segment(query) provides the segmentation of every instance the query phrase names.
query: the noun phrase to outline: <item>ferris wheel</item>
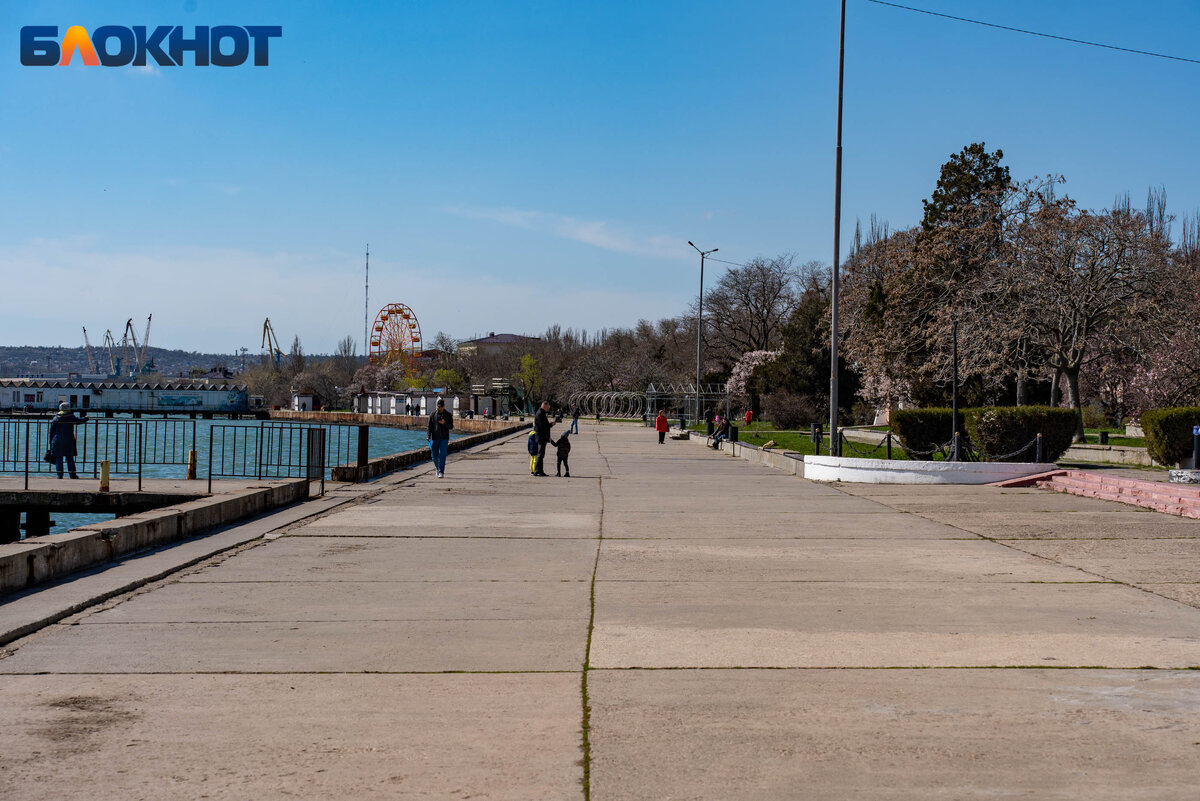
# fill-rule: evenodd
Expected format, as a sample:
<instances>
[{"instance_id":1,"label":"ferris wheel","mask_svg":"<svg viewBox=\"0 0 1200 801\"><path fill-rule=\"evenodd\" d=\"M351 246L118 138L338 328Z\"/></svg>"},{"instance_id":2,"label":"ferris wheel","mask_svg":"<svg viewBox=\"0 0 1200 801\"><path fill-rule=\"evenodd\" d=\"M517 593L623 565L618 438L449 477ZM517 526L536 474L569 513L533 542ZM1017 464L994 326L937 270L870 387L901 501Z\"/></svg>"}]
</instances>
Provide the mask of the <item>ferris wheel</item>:
<instances>
[{"instance_id":1,"label":"ferris wheel","mask_svg":"<svg viewBox=\"0 0 1200 801\"><path fill-rule=\"evenodd\" d=\"M406 373L414 372L416 359L422 355L423 348L420 326L415 314L407 305L399 303L385 305L377 314L371 335L369 360L371 364L383 365L394 364L402 365Z\"/></svg>"}]
</instances>

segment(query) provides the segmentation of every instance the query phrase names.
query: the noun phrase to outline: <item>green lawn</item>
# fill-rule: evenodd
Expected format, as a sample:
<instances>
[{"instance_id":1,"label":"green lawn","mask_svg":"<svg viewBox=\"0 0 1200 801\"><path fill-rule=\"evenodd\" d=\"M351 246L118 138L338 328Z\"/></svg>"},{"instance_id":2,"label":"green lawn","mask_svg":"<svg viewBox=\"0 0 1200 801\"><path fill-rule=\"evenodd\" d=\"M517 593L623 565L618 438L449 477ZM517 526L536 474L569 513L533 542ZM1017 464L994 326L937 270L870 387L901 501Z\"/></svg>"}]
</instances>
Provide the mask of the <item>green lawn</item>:
<instances>
[{"instance_id":1,"label":"green lawn","mask_svg":"<svg viewBox=\"0 0 1200 801\"><path fill-rule=\"evenodd\" d=\"M1124 435L1123 431L1117 432L1111 429L1100 429L1090 428L1085 430L1085 438L1087 443L1092 444L1098 444L1098 435L1101 430L1105 430L1109 431L1109 439L1108 444L1113 446L1132 447L1137 447L1142 448L1146 447L1144 438L1130 437Z\"/></svg>"}]
</instances>

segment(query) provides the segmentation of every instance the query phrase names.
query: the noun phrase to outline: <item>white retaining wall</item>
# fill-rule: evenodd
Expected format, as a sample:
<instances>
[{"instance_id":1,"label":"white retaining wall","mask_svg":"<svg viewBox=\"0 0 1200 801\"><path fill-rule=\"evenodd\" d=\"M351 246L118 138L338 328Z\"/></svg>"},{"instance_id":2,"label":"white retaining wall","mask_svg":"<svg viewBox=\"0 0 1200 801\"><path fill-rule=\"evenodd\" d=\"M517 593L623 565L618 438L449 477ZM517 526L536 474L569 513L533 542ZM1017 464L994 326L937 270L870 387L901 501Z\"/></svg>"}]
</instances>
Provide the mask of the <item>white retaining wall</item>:
<instances>
[{"instance_id":1,"label":"white retaining wall","mask_svg":"<svg viewBox=\"0 0 1200 801\"><path fill-rule=\"evenodd\" d=\"M906 461L823 456L804 456L804 477L813 480L889 484L986 484L1037 475L1053 468L1052 464L1038 463Z\"/></svg>"}]
</instances>

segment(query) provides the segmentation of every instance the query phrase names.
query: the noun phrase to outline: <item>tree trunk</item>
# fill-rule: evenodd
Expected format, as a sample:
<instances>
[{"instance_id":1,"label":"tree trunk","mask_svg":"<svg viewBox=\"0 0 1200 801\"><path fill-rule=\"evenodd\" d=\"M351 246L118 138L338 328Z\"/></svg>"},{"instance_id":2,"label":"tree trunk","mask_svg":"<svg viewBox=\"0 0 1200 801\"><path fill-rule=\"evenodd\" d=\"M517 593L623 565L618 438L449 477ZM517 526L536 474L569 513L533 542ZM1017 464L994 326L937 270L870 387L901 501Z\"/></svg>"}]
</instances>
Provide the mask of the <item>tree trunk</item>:
<instances>
[{"instance_id":1,"label":"tree trunk","mask_svg":"<svg viewBox=\"0 0 1200 801\"><path fill-rule=\"evenodd\" d=\"M1059 368L1055 368L1051 390L1050 407L1057 408L1061 403L1061 380L1064 372Z\"/></svg>"},{"instance_id":2,"label":"tree trunk","mask_svg":"<svg viewBox=\"0 0 1200 801\"><path fill-rule=\"evenodd\" d=\"M1064 371L1068 385L1068 400L1071 408L1075 409L1077 421L1074 442L1080 443L1085 441L1083 420L1079 386L1079 367Z\"/></svg>"},{"instance_id":3,"label":"tree trunk","mask_svg":"<svg viewBox=\"0 0 1200 801\"><path fill-rule=\"evenodd\" d=\"M1016 387L1016 405L1019 407L1028 405L1028 381L1023 375L1017 378Z\"/></svg>"}]
</instances>

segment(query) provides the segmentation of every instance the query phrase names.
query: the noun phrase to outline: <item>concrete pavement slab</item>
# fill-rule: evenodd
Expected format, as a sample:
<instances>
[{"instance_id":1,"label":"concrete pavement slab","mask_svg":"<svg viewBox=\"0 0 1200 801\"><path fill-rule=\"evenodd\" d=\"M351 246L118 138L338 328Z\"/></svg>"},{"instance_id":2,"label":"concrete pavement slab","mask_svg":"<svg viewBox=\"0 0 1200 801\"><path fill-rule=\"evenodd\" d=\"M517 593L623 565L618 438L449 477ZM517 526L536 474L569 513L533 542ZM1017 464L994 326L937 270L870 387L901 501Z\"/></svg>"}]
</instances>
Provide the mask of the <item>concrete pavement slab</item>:
<instances>
[{"instance_id":1,"label":"concrete pavement slab","mask_svg":"<svg viewBox=\"0 0 1200 801\"><path fill-rule=\"evenodd\" d=\"M694 581L799 581L819 579L830 581L869 581L884 578L893 582L914 581L999 582L1026 581L1090 581L1096 577L986 540L896 540L710 541L604 541L596 577L602 581Z\"/></svg>"},{"instance_id":2,"label":"concrete pavement slab","mask_svg":"<svg viewBox=\"0 0 1200 801\"><path fill-rule=\"evenodd\" d=\"M974 534L956 527L928 520L922 517L888 510L865 525L861 514L818 513L786 514L738 507L716 513L706 512L702 515L684 512L606 512L604 519L604 538L688 539L797 539L822 538L851 539L874 538L897 539L976 539Z\"/></svg>"},{"instance_id":3,"label":"concrete pavement slab","mask_svg":"<svg viewBox=\"0 0 1200 801\"><path fill-rule=\"evenodd\" d=\"M1193 609L1120 584L1013 584L909 583L821 582L606 582L598 586L591 664L604 668L651 667L928 667L1033 665L1190 668L1200 665L1200 629Z\"/></svg>"},{"instance_id":4,"label":"concrete pavement slab","mask_svg":"<svg viewBox=\"0 0 1200 801\"><path fill-rule=\"evenodd\" d=\"M1147 540L1143 539L1106 539L1102 540L1072 540L1026 541L1016 543L1015 547L1062 564L1070 564L1108 578L1139 585L1147 582L1186 583L1200 582L1200 539Z\"/></svg>"},{"instance_id":5,"label":"concrete pavement slab","mask_svg":"<svg viewBox=\"0 0 1200 801\"><path fill-rule=\"evenodd\" d=\"M581 533L586 536L595 536L599 525L599 515L551 508L537 509L516 509L499 513L505 504L499 503L489 508L483 504L475 507L457 505L450 511L443 505L373 505L355 508L323 519L295 532L301 536L328 535L331 531L362 536L376 535L380 532L389 532L393 535L417 536L436 531L444 536L511 536L519 534L532 534L543 537L558 534Z\"/></svg>"},{"instance_id":6,"label":"concrete pavement slab","mask_svg":"<svg viewBox=\"0 0 1200 801\"><path fill-rule=\"evenodd\" d=\"M255 799L294 798L355 799L564 799L581 797L578 673L537 675L311 676L48 676L6 677L0 709L0 796L8 801L58 801L65 798L124 799L131 801L193 801L200 798Z\"/></svg>"},{"instance_id":7,"label":"concrete pavement slab","mask_svg":"<svg viewBox=\"0 0 1200 801\"><path fill-rule=\"evenodd\" d=\"M288 536L241 553L237 557L183 576L181 582L264 581L395 581L584 580L591 577L596 551L596 540L564 540L432 538L385 539L365 537L325 538Z\"/></svg>"},{"instance_id":8,"label":"concrete pavement slab","mask_svg":"<svg viewBox=\"0 0 1200 801\"><path fill-rule=\"evenodd\" d=\"M1200 538L1200 521L1168 515L1148 510L1135 510L1124 504L1121 511L1099 511L1031 512L1018 508L1003 512L961 513L949 516L925 515L975 534L998 539L1022 540L1027 539L1180 538Z\"/></svg>"},{"instance_id":9,"label":"concrete pavement slab","mask_svg":"<svg viewBox=\"0 0 1200 801\"><path fill-rule=\"evenodd\" d=\"M591 798L595 801L723 800L760 801L787 799L918 801L993 798L1118 801L1193 801L1200 767L1200 716L1200 674L1150 671L935 670L929 671L595 671L589 674L591 709Z\"/></svg>"},{"instance_id":10,"label":"concrete pavement slab","mask_svg":"<svg viewBox=\"0 0 1200 801\"><path fill-rule=\"evenodd\" d=\"M579 620L588 617L590 582L582 579L563 581L514 581L508 580L406 581L266 582L209 584L179 582L134 597L82 618L79 625L150 623L297 622L452 620Z\"/></svg>"},{"instance_id":11,"label":"concrete pavement slab","mask_svg":"<svg viewBox=\"0 0 1200 801\"><path fill-rule=\"evenodd\" d=\"M578 620L371 621L180 624L69 625L63 622L19 643L15 652L0 661L0 674L43 673L376 672L578 670L583 663L587 618Z\"/></svg>"}]
</instances>

